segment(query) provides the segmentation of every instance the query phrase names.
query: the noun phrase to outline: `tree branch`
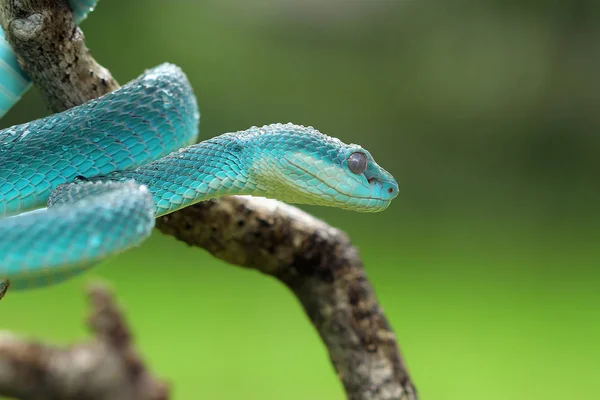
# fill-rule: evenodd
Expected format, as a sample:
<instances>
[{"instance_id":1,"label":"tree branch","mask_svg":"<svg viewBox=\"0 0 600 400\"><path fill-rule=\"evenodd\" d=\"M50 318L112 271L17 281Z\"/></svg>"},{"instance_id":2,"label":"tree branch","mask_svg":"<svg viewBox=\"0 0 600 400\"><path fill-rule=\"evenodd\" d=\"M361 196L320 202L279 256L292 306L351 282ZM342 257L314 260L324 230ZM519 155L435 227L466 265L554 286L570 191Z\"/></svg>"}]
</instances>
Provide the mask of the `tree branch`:
<instances>
[{"instance_id":1,"label":"tree branch","mask_svg":"<svg viewBox=\"0 0 600 400\"><path fill-rule=\"evenodd\" d=\"M24 340L6 332L0 333L0 395L30 400L49 399L78 400L166 400L168 396L168 387L164 382L156 381L149 373L134 349L128 326L108 290L101 286L96 285L88 291L92 306L92 313L89 319L89 326L95 337L91 341L67 348L61 348Z\"/></svg>"},{"instance_id":2,"label":"tree branch","mask_svg":"<svg viewBox=\"0 0 600 400\"><path fill-rule=\"evenodd\" d=\"M354 400L417 399L416 392L398 350L395 337L367 279L358 253L344 233L295 208L276 201L245 197L232 197L200 203L161 218L157 222L158 229L191 245L203 248L218 258L237 265L258 270L283 282L297 297L328 348L331 359L345 388L348 398ZM42 92L52 111L60 111L94 98L118 87L109 72L97 64L85 46L83 33L75 25L64 0L5 0L3 4L1 17L8 41L16 51L22 66Z\"/></svg>"},{"instance_id":3,"label":"tree branch","mask_svg":"<svg viewBox=\"0 0 600 400\"><path fill-rule=\"evenodd\" d=\"M74 23L71 11L66 1L44 0L2 0L0 11L0 20L8 41L17 55L22 66L40 90L50 109L55 112L62 111L114 90L119 87L118 83L113 79L109 71L97 63L91 55L85 44L83 31Z\"/></svg>"},{"instance_id":4,"label":"tree branch","mask_svg":"<svg viewBox=\"0 0 600 400\"><path fill-rule=\"evenodd\" d=\"M395 337L368 281L358 253L344 233L296 208L277 201L259 198L231 197L196 204L161 218L157 223L160 230L192 245L206 249L216 257L233 264L258 270L279 280L288 286L295 294L327 346L331 359L345 387L349 400L417 399L415 390L398 350Z\"/></svg>"}]
</instances>

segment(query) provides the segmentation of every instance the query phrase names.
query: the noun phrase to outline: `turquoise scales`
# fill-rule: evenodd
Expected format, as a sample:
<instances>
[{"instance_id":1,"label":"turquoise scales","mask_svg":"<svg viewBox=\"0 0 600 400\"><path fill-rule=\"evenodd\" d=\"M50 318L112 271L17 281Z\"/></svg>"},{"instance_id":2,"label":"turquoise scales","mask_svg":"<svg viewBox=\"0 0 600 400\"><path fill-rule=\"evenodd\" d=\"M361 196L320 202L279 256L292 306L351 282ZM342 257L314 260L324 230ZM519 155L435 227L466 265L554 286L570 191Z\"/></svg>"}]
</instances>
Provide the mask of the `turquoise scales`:
<instances>
[{"instance_id":1,"label":"turquoise scales","mask_svg":"<svg viewBox=\"0 0 600 400\"><path fill-rule=\"evenodd\" d=\"M111 93L80 106L52 116L0 131L0 215L11 215L45 206L51 192L62 184L77 181L77 177L93 177L133 168L166 155L176 149L193 143L197 136L199 115L195 97L187 79L178 67L166 64L148 71L136 80ZM71 191L60 190L57 194L70 193L70 197L58 196L57 203L69 205L50 207L47 211L28 213L0 221L0 236L7 239L0 242L0 278L9 279L14 288L34 287L58 281L111 254L138 244L149 235L153 224L151 197L146 190L138 190L137 185L113 185L95 185L94 197L86 196L86 185L74 185ZM135 214L126 214L124 210L134 210Z\"/></svg>"},{"instance_id":2,"label":"turquoise scales","mask_svg":"<svg viewBox=\"0 0 600 400\"><path fill-rule=\"evenodd\" d=\"M224 134L194 145L198 132L199 114L195 97L186 77L178 67L164 63L114 92L62 113L0 131L0 216L11 216L0 221L0 279L18 289L49 285L79 273L106 258L139 244L151 234L155 218L207 199L231 195L252 195L274 198L292 203L324 205L359 211L375 212L384 210L399 191L393 177L376 163L368 152L357 145L347 145L312 128L289 124L277 124Z\"/></svg>"}]
</instances>

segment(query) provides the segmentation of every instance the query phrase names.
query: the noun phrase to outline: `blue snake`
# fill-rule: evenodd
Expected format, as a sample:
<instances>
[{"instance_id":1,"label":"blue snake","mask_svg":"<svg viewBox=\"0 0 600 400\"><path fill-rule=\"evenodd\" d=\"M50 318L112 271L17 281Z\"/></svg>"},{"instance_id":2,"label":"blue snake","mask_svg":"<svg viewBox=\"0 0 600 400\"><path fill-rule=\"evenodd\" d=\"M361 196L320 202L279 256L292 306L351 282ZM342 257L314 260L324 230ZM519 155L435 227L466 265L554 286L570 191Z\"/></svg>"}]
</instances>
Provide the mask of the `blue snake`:
<instances>
[{"instance_id":1,"label":"blue snake","mask_svg":"<svg viewBox=\"0 0 600 400\"><path fill-rule=\"evenodd\" d=\"M140 244L150 235L156 218L201 201L231 195L248 195L272 198L291 203L329 206L364 212L383 211L398 194L398 186L392 175L379 166L368 151L357 145L344 143L313 128L290 124L276 124L223 134L196 144L200 116L195 95L186 76L176 65L162 64L145 72L141 76L113 92L66 111L0 131L0 218L0 291L2 295L9 285L17 290L45 286L63 281L82 272L103 260ZM0 106L5 113L30 86L29 78L19 67L6 41L0 44ZM71 0L76 21L81 21L94 4L91 0Z\"/></svg>"}]
</instances>

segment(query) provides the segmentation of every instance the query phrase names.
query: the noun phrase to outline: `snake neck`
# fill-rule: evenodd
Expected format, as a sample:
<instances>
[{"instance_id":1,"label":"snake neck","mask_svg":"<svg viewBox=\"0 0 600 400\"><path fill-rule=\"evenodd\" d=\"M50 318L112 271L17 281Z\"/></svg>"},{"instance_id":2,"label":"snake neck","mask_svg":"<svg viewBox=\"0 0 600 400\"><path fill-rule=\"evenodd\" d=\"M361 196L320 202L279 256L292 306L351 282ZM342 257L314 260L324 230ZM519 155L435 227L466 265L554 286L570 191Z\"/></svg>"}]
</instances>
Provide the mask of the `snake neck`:
<instances>
[{"instance_id":1,"label":"snake neck","mask_svg":"<svg viewBox=\"0 0 600 400\"><path fill-rule=\"evenodd\" d=\"M154 200L156 217L171 213L177 210L199 202L230 195L262 195L266 194L266 188L253 180L248 174L247 163L243 155L243 148L235 136L226 134L174 152L156 161L133 170L118 172L109 179L126 180L135 180L138 184L146 186L152 195Z\"/></svg>"}]
</instances>

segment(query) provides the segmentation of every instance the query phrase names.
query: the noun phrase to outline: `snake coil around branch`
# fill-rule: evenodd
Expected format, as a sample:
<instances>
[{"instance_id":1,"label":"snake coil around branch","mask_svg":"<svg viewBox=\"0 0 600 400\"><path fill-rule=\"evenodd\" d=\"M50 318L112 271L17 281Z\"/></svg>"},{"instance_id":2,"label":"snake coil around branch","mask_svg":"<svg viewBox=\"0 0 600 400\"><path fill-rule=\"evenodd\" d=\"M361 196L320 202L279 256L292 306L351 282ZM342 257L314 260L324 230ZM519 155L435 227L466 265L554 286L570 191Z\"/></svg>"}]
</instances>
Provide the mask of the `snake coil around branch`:
<instances>
[{"instance_id":1,"label":"snake coil around branch","mask_svg":"<svg viewBox=\"0 0 600 400\"><path fill-rule=\"evenodd\" d=\"M159 230L191 245L203 248L215 256L232 264L258 270L281 281L296 295L327 347L332 361L349 399L358 400L417 399L417 395L399 351L394 334L367 279L358 253L344 233L293 207L276 201L245 197L226 197L192 205L159 218L156 223ZM63 111L115 90L118 85L109 72L94 60L85 45L83 32L75 25L68 3L63 0L3 0L1 4L1 21L8 41L18 56L20 65L41 92L53 112ZM22 368L36 367L20 359Z\"/></svg>"}]
</instances>

